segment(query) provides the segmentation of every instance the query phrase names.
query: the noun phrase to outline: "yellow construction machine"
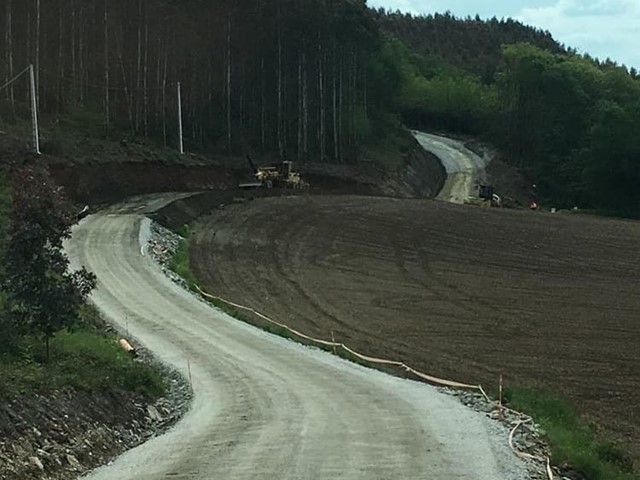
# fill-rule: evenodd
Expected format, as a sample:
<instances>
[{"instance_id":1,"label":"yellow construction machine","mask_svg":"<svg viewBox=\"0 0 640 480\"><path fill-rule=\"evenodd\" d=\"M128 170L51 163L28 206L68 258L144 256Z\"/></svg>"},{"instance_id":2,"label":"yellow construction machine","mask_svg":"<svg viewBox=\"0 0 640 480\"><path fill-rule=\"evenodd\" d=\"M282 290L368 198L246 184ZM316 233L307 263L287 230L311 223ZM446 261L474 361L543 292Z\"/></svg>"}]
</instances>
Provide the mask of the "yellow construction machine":
<instances>
[{"instance_id":1,"label":"yellow construction machine","mask_svg":"<svg viewBox=\"0 0 640 480\"><path fill-rule=\"evenodd\" d=\"M495 194L494 187L490 185L478 185L478 198L470 198L465 201L466 204L484 207L502 207L502 201L501 197Z\"/></svg>"},{"instance_id":2,"label":"yellow construction machine","mask_svg":"<svg viewBox=\"0 0 640 480\"><path fill-rule=\"evenodd\" d=\"M283 161L279 164L268 166L256 167L250 156L246 156L252 170L256 181L239 184L239 188L274 188L297 189L302 189L309 188L309 184L302 179L299 172L293 171L293 162L289 161Z\"/></svg>"}]
</instances>

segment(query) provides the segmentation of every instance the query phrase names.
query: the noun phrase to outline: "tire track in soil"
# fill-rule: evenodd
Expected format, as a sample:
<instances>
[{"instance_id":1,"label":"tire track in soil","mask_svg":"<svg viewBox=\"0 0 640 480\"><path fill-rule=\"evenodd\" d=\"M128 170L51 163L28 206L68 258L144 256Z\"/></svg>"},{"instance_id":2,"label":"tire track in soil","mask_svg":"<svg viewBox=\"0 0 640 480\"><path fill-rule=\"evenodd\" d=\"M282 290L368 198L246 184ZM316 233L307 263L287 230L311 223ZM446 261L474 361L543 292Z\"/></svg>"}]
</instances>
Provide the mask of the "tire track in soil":
<instances>
[{"instance_id":1,"label":"tire track in soil","mask_svg":"<svg viewBox=\"0 0 640 480\"><path fill-rule=\"evenodd\" d=\"M630 445L640 445L640 406L635 400L640 383L636 370L640 357L636 339L640 337L638 281L640 277L640 223L569 215L549 215L527 212L486 210L426 201L330 196L305 199L271 199L237 207L232 216L204 223L235 234L238 245L223 251L218 258L223 273L212 276L203 265L214 249L199 241L197 256L203 263L198 272L211 290L290 322L294 328L326 338L332 329L340 332L340 338L373 355L400 359L436 375L491 385L502 370L510 381L526 382L555 389L581 406L581 411L602 424L607 432ZM263 258L240 258L258 231L264 235ZM262 263L259 279L252 279L252 268ZM256 294L269 284L269 299ZM631 448L640 460L640 448Z\"/></svg>"}]
</instances>

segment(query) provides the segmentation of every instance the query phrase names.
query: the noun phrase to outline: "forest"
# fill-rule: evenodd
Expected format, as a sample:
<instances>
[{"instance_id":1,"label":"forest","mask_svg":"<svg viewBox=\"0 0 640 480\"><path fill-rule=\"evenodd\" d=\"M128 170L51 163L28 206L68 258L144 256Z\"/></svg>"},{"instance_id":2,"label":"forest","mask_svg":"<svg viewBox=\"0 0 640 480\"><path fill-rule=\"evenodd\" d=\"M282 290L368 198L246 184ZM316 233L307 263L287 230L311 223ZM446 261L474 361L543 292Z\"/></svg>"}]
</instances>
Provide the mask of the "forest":
<instances>
[{"instance_id":1,"label":"forest","mask_svg":"<svg viewBox=\"0 0 640 480\"><path fill-rule=\"evenodd\" d=\"M353 162L364 161L372 150L392 143L405 127L476 135L498 147L506 160L519 168L539 186L541 194L559 206L579 206L627 216L640 216L640 141L632 134L640 129L640 80L636 71L610 61L593 59L555 41L550 34L509 19L456 18L448 13L416 16L368 8L364 0L285 0L274 2L255 0L25 0L0 0L0 87L32 63L35 68L39 109L48 120L81 113L107 135L148 139L162 145L177 145L178 88L180 84L186 149L228 155L252 153L302 161ZM0 92L0 122L28 118L28 83L14 82Z\"/></svg>"}]
</instances>

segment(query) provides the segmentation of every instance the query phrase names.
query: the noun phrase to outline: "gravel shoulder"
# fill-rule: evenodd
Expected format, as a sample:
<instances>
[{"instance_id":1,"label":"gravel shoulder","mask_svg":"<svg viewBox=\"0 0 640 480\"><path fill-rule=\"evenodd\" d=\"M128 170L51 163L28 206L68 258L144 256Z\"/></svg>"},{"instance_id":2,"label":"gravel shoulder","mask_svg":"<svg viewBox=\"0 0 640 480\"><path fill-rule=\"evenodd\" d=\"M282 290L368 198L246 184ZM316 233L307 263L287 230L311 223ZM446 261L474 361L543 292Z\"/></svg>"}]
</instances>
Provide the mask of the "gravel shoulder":
<instances>
[{"instance_id":1,"label":"gravel shoulder","mask_svg":"<svg viewBox=\"0 0 640 480\"><path fill-rule=\"evenodd\" d=\"M107 319L121 326L126 320L130 333L164 361L192 379L194 395L191 411L171 431L123 455L112 465L92 473L90 479L157 479L168 475L191 479L338 478L406 479L417 478L493 480L498 478L516 480L528 478L526 467L508 448L505 429L431 387L379 373L268 334L237 321L208 306L170 281L150 257L141 255L141 241L149 240L150 221L139 214L105 213L86 218L76 230L67 250L74 266L85 265L98 275L98 287L92 299Z\"/></svg>"}]
</instances>

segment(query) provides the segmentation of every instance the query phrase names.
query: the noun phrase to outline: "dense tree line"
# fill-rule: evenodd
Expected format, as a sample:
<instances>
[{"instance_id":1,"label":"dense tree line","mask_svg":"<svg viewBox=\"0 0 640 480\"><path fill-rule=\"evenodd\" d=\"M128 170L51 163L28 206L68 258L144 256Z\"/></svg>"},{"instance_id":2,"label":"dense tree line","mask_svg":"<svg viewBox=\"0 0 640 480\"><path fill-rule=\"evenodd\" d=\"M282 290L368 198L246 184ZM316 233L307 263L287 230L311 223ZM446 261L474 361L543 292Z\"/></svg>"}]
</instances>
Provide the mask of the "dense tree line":
<instances>
[{"instance_id":1,"label":"dense tree line","mask_svg":"<svg viewBox=\"0 0 640 480\"><path fill-rule=\"evenodd\" d=\"M369 75L369 63L379 45L378 27L363 1L331 0L285 0L274 2L255 0L173 0L24 0L1 0L0 5L3 62L0 74L6 80L30 63L35 64L40 107L44 112L57 113L85 107L101 113L104 126L127 128L131 134L149 136L175 145L178 81L182 86L185 140L192 147L239 153L251 148L285 156L343 160L354 157L361 139L372 134L377 120L382 120L384 99L367 97L368 88L379 80ZM7 89L0 111L6 116L28 93L24 86Z\"/></svg>"},{"instance_id":2,"label":"dense tree line","mask_svg":"<svg viewBox=\"0 0 640 480\"><path fill-rule=\"evenodd\" d=\"M382 30L404 42L412 51L428 59L432 64L432 69L436 72L445 65L450 65L472 73L487 82L491 82L502 60L501 50L503 45L526 42L553 53L562 53L566 49L556 41L549 32L525 25L511 18L482 20L479 16L463 18L457 18L448 12L417 16L407 13L396 12L379 9L374 12Z\"/></svg>"},{"instance_id":3,"label":"dense tree line","mask_svg":"<svg viewBox=\"0 0 640 480\"><path fill-rule=\"evenodd\" d=\"M421 70L421 61L396 40L394 49L404 72L401 106L405 122L412 127L480 135L498 147L508 161L523 171L537 184L542 195L558 206L571 207L575 205L630 216L640 217L640 141L637 133L640 129L640 80L623 67L572 54L555 54L526 43L503 46L501 61L493 82L488 84L468 73L448 67L433 75L425 76Z\"/></svg>"},{"instance_id":4,"label":"dense tree line","mask_svg":"<svg viewBox=\"0 0 640 480\"><path fill-rule=\"evenodd\" d=\"M549 33L525 26L511 19L482 21L478 18L458 19L449 14L415 16L378 10L376 16L383 30L404 41L389 39L399 71L403 73L400 107L405 122L409 126L481 135L500 148L507 160L525 172L539 187L541 194L559 206L571 207L575 205L636 217L640 216L640 143L636 132L640 131L640 80L637 70L619 65L609 59L597 60L558 44Z\"/></svg>"}]
</instances>

